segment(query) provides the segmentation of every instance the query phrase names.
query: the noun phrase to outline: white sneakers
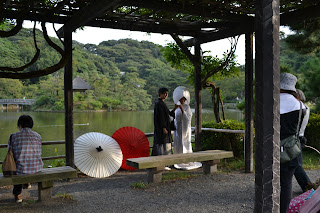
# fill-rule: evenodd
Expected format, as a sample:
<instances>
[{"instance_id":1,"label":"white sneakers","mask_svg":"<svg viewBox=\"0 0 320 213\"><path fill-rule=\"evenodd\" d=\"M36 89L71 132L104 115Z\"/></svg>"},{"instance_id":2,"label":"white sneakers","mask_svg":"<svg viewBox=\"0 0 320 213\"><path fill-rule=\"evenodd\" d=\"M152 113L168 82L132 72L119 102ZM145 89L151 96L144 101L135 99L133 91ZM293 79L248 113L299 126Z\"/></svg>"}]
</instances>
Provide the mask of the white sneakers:
<instances>
[{"instance_id":1,"label":"white sneakers","mask_svg":"<svg viewBox=\"0 0 320 213\"><path fill-rule=\"evenodd\" d=\"M14 195L15 199L15 202L18 203L22 203L23 199L22 201L22 195L20 194L18 195Z\"/></svg>"},{"instance_id":2,"label":"white sneakers","mask_svg":"<svg viewBox=\"0 0 320 213\"><path fill-rule=\"evenodd\" d=\"M165 169L164 170L170 171L171 169L171 168L167 166L163 168Z\"/></svg>"}]
</instances>

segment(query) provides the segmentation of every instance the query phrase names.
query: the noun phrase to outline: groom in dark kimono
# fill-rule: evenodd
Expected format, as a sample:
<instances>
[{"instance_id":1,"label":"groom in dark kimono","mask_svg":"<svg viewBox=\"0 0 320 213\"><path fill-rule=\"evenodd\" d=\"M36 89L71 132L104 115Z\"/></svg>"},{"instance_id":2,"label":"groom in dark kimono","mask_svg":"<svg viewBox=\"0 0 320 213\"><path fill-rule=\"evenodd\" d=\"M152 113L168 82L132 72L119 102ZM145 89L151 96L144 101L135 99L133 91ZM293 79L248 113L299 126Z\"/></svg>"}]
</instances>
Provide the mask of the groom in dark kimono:
<instances>
[{"instance_id":1,"label":"groom in dark kimono","mask_svg":"<svg viewBox=\"0 0 320 213\"><path fill-rule=\"evenodd\" d=\"M171 148L172 138L170 126L170 119L169 115L173 118L175 117L174 112L177 107L177 106L171 111L170 112L164 100L168 97L168 89L166 88L160 88L158 92L159 92L159 98L156 100L154 108L154 141L153 145L152 154L153 156L162 155L167 155L171 153Z\"/></svg>"}]
</instances>

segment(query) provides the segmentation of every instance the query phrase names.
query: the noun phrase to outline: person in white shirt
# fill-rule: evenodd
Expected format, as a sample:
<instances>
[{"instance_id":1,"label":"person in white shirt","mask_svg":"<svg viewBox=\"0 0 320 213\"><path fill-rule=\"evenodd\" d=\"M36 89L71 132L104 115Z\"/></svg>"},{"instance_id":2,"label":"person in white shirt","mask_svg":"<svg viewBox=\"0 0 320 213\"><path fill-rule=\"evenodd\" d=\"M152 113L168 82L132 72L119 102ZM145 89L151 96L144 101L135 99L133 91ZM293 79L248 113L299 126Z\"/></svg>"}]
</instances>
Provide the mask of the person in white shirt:
<instances>
[{"instance_id":1,"label":"person in white shirt","mask_svg":"<svg viewBox=\"0 0 320 213\"><path fill-rule=\"evenodd\" d=\"M297 77L289 73L281 73L280 76L280 141L291 136L297 134L297 129L299 124L299 116L300 110L305 111L306 108L304 104L298 99L295 86L297 81ZM281 163L280 166L280 213L286 213L288 209L291 200L292 192L292 179L296 169L300 164L301 166L302 158L301 160L302 155L300 154L295 158L285 163ZM303 112L300 118L300 120L303 120ZM280 152L283 150L280 148Z\"/></svg>"},{"instance_id":2,"label":"person in white shirt","mask_svg":"<svg viewBox=\"0 0 320 213\"><path fill-rule=\"evenodd\" d=\"M302 156L300 157L301 161L296 168L294 175L303 192L304 192L312 188L313 188L313 184L308 176L302 166ZM305 144L306 144L307 140L304 136L304 134L306 127L308 123L310 112L310 108L308 108L305 104L306 108L304 118L303 118L299 132L299 137L301 145L301 148L304 148ZM297 89L296 88L298 98L304 103L306 100L304 93L301 90ZM302 155L302 151L300 154Z\"/></svg>"}]
</instances>

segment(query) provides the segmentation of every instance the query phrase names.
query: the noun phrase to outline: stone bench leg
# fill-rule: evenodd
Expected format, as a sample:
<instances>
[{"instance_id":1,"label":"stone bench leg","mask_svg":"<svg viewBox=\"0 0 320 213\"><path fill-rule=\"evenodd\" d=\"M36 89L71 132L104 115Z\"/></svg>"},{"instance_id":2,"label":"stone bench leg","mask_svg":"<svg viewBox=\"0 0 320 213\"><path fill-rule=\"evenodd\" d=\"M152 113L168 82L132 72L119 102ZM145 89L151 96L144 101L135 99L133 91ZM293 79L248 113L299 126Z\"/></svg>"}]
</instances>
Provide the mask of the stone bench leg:
<instances>
[{"instance_id":1,"label":"stone bench leg","mask_svg":"<svg viewBox=\"0 0 320 213\"><path fill-rule=\"evenodd\" d=\"M212 160L210 161L206 161L202 162L202 165L204 174L211 174L215 172L217 172L217 164L221 161L219 160Z\"/></svg>"},{"instance_id":2,"label":"stone bench leg","mask_svg":"<svg viewBox=\"0 0 320 213\"><path fill-rule=\"evenodd\" d=\"M39 201L43 201L50 200L52 197L52 193L53 181L47 181L43 182L39 182L38 185L38 197Z\"/></svg>"},{"instance_id":3,"label":"stone bench leg","mask_svg":"<svg viewBox=\"0 0 320 213\"><path fill-rule=\"evenodd\" d=\"M162 180L162 173L164 169L164 167L158 167L154 168L148 168L147 171L148 179L148 183L160 183Z\"/></svg>"}]
</instances>

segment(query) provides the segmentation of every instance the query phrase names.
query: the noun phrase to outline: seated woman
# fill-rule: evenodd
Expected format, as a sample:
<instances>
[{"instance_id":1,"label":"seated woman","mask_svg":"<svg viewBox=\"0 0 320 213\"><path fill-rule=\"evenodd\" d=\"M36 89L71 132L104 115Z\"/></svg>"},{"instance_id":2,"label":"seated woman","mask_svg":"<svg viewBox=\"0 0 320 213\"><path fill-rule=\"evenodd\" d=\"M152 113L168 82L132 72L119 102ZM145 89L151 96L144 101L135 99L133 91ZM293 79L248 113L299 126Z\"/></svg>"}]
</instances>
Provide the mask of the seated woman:
<instances>
[{"instance_id":1,"label":"seated woman","mask_svg":"<svg viewBox=\"0 0 320 213\"><path fill-rule=\"evenodd\" d=\"M39 171L43 168L43 163L41 157L42 150L41 147L42 140L39 134L31 130L33 126L33 119L28 115L21 115L18 120L17 125L20 131L15 133L11 134L9 140L8 145L12 147L12 151L16 162L17 169L16 174L18 175L27 174L31 174L35 173ZM20 185L14 185L13 192L16 202L21 203L22 201L22 191L23 185L19 184Z\"/></svg>"},{"instance_id":2,"label":"seated woman","mask_svg":"<svg viewBox=\"0 0 320 213\"><path fill-rule=\"evenodd\" d=\"M185 88L184 91L180 93L179 101L176 102L176 105L178 105L178 107L175 111L175 125L176 129L174 132L174 154L187 153L192 153L191 138L191 127L192 113L189 105L189 101L191 101L186 99L187 96L190 100L190 94ZM203 165L199 162L188 162L190 163L176 164L174 166L175 168L184 170L188 170L198 168L202 166ZM177 96L176 95L175 93L175 99Z\"/></svg>"}]
</instances>

